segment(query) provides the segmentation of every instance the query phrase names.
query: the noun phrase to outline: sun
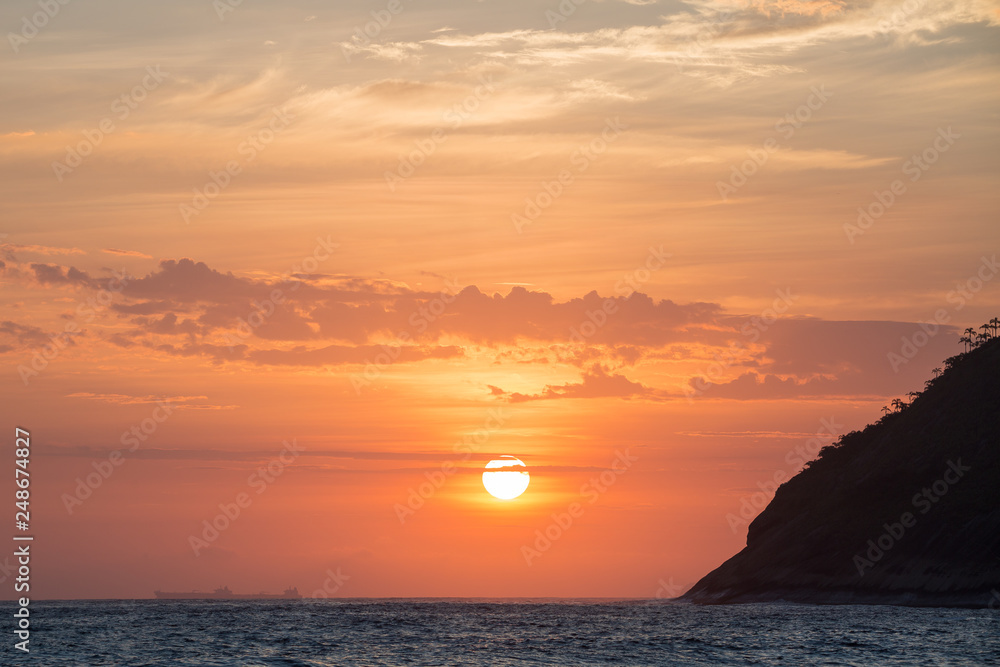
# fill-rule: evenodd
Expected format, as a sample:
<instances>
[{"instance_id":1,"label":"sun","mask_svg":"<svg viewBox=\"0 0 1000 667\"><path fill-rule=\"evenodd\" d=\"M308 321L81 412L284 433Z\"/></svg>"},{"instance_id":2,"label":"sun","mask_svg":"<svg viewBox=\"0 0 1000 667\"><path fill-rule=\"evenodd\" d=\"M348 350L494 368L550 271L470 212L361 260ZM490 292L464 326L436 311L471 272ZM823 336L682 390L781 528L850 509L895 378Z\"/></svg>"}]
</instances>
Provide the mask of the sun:
<instances>
[{"instance_id":1,"label":"sun","mask_svg":"<svg viewBox=\"0 0 1000 667\"><path fill-rule=\"evenodd\" d=\"M529 473L523 470L514 470L518 467L524 470L525 464L515 456L505 455L486 463L486 471L482 474L484 487L494 497L501 500L511 500L523 494L529 485L530 477Z\"/></svg>"}]
</instances>

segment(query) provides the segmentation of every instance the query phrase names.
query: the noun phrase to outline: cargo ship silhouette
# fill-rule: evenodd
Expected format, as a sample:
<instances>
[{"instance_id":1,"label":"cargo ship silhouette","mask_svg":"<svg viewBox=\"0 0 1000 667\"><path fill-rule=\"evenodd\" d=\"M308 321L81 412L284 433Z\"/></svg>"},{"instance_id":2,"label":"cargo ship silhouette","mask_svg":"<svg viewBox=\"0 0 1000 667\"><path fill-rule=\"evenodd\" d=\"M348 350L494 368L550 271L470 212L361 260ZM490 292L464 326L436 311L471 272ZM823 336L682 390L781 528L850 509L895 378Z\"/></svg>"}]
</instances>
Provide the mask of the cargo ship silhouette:
<instances>
[{"instance_id":1,"label":"cargo ship silhouette","mask_svg":"<svg viewBox=\"0 0 1000 667\"><path fill-rule=\"evenodd\" d=\"M236 594L231 591L227 585L212 592L193 591L189 592L172 592L154 591L154 595L159 599L184 600L217 600L262 599L302 599L296 587L287 588L282 594L257 593L253 594Z\"/></svg>"}]
</instances>

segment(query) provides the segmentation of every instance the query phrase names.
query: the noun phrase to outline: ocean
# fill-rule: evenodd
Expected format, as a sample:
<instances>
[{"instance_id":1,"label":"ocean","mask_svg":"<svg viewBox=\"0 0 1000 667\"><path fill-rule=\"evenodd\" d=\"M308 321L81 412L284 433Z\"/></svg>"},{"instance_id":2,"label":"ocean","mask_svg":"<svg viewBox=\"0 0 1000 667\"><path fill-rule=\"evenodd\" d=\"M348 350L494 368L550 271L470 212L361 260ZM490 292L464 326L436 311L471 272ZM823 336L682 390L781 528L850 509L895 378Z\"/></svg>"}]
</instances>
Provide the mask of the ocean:
<instances>
[{"instance_id":1,"label":"ocean","mask_svg":"<svg viewBox=\"0 0 1000 667\"><path fill-rule=\"evenodd\" d=\"M483 665L878 665L1000 665L1000 611L868 606L820 606L765 604L708 607L669 601L533 600L333 599L329 600L215 601L43 601L31 603L31 655L15 650L10 613L5 613L5 645L0 652L0 665L238 665L242 666ZM14 610L7 601L1 608Z\"/></svg>"}]
</instances>

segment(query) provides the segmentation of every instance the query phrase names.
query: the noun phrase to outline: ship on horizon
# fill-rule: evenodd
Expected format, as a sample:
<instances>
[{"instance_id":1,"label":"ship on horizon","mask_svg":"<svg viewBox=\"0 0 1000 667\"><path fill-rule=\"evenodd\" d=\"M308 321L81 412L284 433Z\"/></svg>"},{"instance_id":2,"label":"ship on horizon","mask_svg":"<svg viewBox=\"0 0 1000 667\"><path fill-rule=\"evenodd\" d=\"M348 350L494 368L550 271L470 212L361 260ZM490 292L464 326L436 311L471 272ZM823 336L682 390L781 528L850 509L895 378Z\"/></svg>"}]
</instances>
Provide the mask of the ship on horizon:
<instances>
[{"instance_id":1,"label":"ship on horizon","mask_svg":"<svg viewBox=\"0 0 1000 667\"><path fill-rule=\"evenodd\" d=\"M210 592L193 591L187 592L172 592L154 591L154 595L158 599L185 600L235 600L258 599L302 599L296 587L290 587L280 594L267 593L239 594L233 593L227 585Z\"/></svg>"}]
</instances>

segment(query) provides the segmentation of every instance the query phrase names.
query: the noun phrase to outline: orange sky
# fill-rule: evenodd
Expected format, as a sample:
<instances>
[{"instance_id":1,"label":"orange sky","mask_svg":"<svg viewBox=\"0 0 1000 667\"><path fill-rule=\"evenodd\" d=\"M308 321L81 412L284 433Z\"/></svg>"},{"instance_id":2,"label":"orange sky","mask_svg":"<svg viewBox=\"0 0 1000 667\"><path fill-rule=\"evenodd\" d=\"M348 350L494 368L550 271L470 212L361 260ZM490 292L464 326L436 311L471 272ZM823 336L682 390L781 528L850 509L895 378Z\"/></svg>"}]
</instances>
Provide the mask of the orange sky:
<instances>
[{"instance_id":1,"label":"orange sky","mask_svg":"<svg viewBox=\"0 0 1000 667\"><path fill-rule=\"evenodd\" d=\"M833 436L873 421L887 402L919 388L942 359L959 351L958 332L997 315L997 3L972 0L953 3L606 0L559 15L559 3L378 3L247 2L219 15L211 3L187 1L152 7L123 2L70 3L32 32L35 4L18 0L0 8L9 48L0 62L5 101L0 120L0 347L4 424L31 430L35 597L147 597L156 589L298 590L342 596L676 596L744 545L746 525L734 518ZM507 453L528 464L532 485L514 502L491 499L479 480L485 462ZM204 530L221 506L241 513L213 538Z\"/></svg>"}]
</instances>

